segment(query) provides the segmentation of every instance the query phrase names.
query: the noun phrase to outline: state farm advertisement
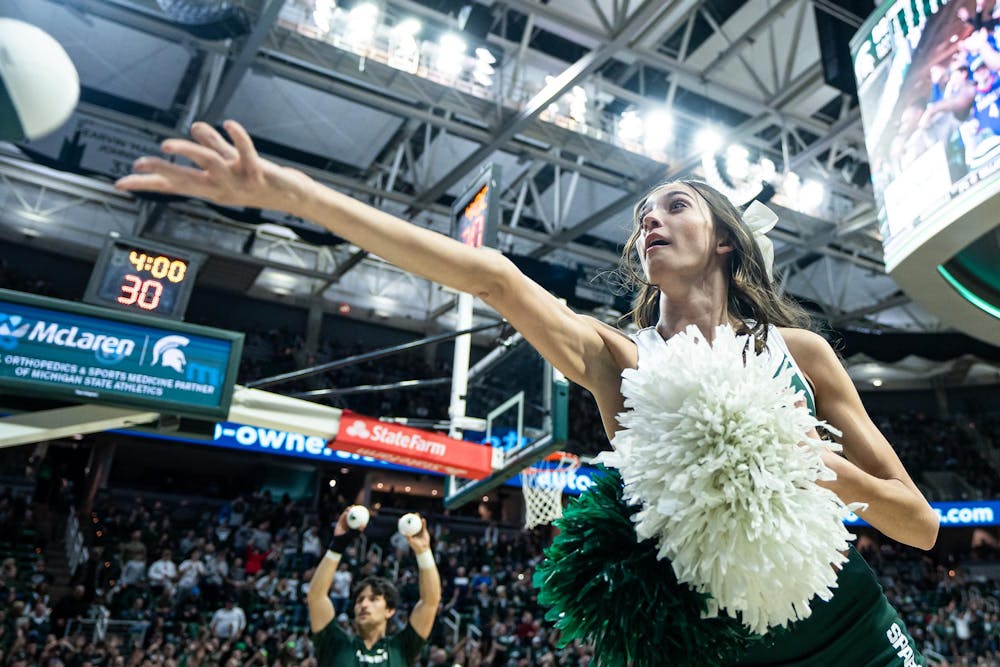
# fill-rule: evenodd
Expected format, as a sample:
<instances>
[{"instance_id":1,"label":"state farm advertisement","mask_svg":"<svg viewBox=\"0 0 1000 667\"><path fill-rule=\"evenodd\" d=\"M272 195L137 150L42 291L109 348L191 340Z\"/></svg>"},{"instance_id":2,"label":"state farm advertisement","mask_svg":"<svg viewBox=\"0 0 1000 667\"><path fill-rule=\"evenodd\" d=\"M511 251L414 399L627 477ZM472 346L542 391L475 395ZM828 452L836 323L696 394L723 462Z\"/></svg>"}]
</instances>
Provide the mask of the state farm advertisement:
<instances>
[{"instance_id":1,"label":"state farm advertisement","mask_svg":"<svg viewBox=\"0 0 1000 667\"><path fill-rule=\"evenodd\" d=\"M491 474L492 447L451 438L437 433L384 422L344 410L341 417L339 430L336 436L327 446L365 456L377 458L393 463L466 478L481 479Z\"/></svg>"}]
</instances>

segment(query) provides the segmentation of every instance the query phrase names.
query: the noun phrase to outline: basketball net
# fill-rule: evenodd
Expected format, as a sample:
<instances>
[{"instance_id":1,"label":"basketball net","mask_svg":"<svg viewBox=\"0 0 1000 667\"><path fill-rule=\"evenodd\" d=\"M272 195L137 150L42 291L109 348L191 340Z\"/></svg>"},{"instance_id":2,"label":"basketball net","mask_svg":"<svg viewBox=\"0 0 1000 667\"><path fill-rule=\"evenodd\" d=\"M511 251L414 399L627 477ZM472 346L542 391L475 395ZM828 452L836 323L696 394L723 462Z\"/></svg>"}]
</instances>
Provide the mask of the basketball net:
<instances>
[{"instance_id":1,"label":"basketball net","mask_svg":"<svg viewBox=\"0 0 1000 667\"><path fill-rule=\"evenodd\" d=\"M539 525L548 524L554 520L562 517L562 495L571 475L581 466L578 456L564 452L556 452L527 467L521 472L522 490L526 513L525 528L529 530ZM546 465L540 465L543 461Z\"/></svg>"}]
</instances>

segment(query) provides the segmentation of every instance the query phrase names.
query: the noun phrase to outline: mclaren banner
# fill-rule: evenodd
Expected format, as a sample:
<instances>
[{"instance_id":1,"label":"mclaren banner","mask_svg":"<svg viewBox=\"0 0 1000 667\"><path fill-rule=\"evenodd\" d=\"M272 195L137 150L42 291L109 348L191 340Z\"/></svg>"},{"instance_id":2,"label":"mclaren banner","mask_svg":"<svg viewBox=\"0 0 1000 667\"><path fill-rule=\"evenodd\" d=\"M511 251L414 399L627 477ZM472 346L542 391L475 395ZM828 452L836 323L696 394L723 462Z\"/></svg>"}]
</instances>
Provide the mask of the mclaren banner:
<instances>
[{"instance_id":1,"label":"mclaren banner","mask_svg":"<svg viewBox=\"0 0 1000 667\"><path fill-rule=\"evenodd\" d=\"M102 403L202 418L218 418L227 416L242 348L243 334L176 322L0 289L0 391L85 403Z\"/></svg>"}]
</instances>

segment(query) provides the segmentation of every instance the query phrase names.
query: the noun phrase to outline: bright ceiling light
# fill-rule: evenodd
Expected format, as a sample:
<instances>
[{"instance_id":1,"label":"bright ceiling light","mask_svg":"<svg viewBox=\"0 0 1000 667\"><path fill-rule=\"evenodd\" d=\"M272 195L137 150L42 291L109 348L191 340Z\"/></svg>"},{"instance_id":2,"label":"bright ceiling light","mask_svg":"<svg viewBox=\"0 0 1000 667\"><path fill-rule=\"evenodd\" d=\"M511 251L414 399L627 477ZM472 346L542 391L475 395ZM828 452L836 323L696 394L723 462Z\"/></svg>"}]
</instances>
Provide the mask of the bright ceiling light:
<instances>
[{"instance_id":1,"label":"bright ceiling light","mask_svg":"<svg viewBox=\"0 0 1000 667\"><path fill-rule=\"evenodd\" d=\"M622 113L618 119L617 128L617 135L622 141L633 142L637 141L642 137L644 130L644 122L635 111L629 110Z\"/></svg>"},{"instance_id":2,"label":"bright ceiling light","mask_svg":"<svg viewBox=\"0 0 1000 667\"><path fill-rule=\"evenodd\" d=\"M476 59L489 64L493 64L496 62L496 58L488 49L481 47L477 47L475 50Z\"/></svg>"},{"instance_id":3,"label":"bright ceiling light","mask_svg":"<svg viewBox=\"0 0 1000 667\"><path fill-rule=\"evenodd\" d=\"M883 380L879 378L875 378L871 381L873 386L877 387L881 387L883 384Z\"/></svg>"},{"instance_id":4,"label":"bright ceiling light","mask_svg":"<svg viewBox=\"0 0 1000 667\"><path fill-rule=\"evenodd\" d=\"M776 177L776 167L773 161L767 158L761 158L758 163L760 179L767 182L771 182Z\"/></svg>"},{"instance_id":5,"label":"bright ceiling light","mask_svg":"<svg viewBox=\"0 0 1000 667\"><path fill-rule=\"evenodd\" d=\"M569 109L568 113L571 118L579 123L584 124L586 121L588 101L588 96L586 91L582 86L574 85L569 94Z\"/></svg>"},{"instance_id":6,"label":"bright ceiling light","mask_svg":"<svg viewBox=\"0 0 1000 667\"><path fill-rule=\"evenodd\" d=\"M666 147L673 134L673 121L671 115L665 111L653 111L645 115L645 120L644 145L647 150L654 151L663 151Z\"/></svg>"},{"instance_id":7,"label":"bright ceiling light","mask_svg":"<svg viewBox=\"0 0 1000 667\"><path fill-rule=\"evenodd\" d=\"M743 145L733 144L728 147L726 151L725 169L728 176L732 179L738 181L744 181L749 175L750 169L749 152Z\"/></svg>"},{"instance_id":8,"label":"bright ceiling light","mask_svg":"<svg viewBox=\"0 0 1000 667\"><path fill-rule=\"evenodd\" d=\"M797 198L800 192L801 185L801 181L798 175L794 172L789 172L784 176L781 189L786 197L793 198Z\"/></svg>"},{"instance_id":9,"label":"bright ceiling light","mask_svg":"<svg viewBox=\"0 0 1000 667\"><path fill-rule=\"evenodd\" d=\"M446 33L439 37L437 55L435 62L435 66L440 72L449 76L457 76L461 71L467 46L465 41L453 33Z\"/></svg>"},{"instance_id":10,"label":"bright ceiling light","mask_svg":"<svg viewBox=\"0 0 1000 667\"><path fill-rule=\"evenodd\" d=\"M378 17L378 9L374 4L366 2L358 5L349 12L347 19L347 32L345 36L347 40L359 46L369 46L373 40Z\"/></svg>"},{"instance_id":11,"label":"bright ceiling light","mask_svg":"<svg viewBox=\"0 0 1000 667\"><path fill-rule=\"evenodd\" d=\"M336 3L332 0L316 0L315 7L313 13L313 22L324 32L329 32L331 28L331 22Z\"/></svg>"},{"instance_id":12,"label":"bright ceiling light","mask_svg":"<svg viewBox=\"0 0 1000 667\"><path fill-rule=\"evenodd\" d=\"M394 27L389 36L389 52L388 65L410 73L416 73L418 69L420 56L418 43L415 37L421 30L422 26L418 20L410 18L402 21Z\"/></svg>"},{"instance_id":13,"label":"bright ceiling light","mask_svg":"<svg viewBox=\"0 0 1000 667\"><path fill-rule=\"evenodd\" d=\"M700 130L696 136L695 140L695 144L699 152L713 154L718 151L722 144L722 137L715 129L706 127Z\"/></svg>"},{"instance_id":14,"label":"bright ceiling light","mask_svg":"<svg viewBox=\"0 0 1000 667\"><path fill-rule=\"evenodd\" d=\"M377 22L378 12L378 8L372 3L365 2L355 6L348 14L348 27L352 30L362 28L374 27Z\"/></svg>"},{"instance_id":15,"label":"bright ceiling light","mask_svg":"<svg viewBox=\"0 0 1000 667\"><path fill-rule=\"evenodd\" d=\"M492 87L494 79L494 75L495 71L493 66L496 61L496 57L488 50L482 47L478 47L474 51L476 58L472 73L474 81L485 87Z\"/></svg>"},{"instance_id":16,"label":"bright ceiling light","mask_svg":"<svg viewBox=\"0 0 1000 667\"><path fill-rule=\"evenodd\" d=\"M818 180L810 179L803 183L799 192L799 198L802 206L808 209L816 209L823 203L826 193L824 185Z\"/></svg>"},{"instance_id":17,"label":"bright ceiling light","mask_svg":"<svg viewBox=\"0 0 1000 667\"><path fill-rule=\"evenodd\" d=\"M402 21L393 28L394 31L403 34L414 36L420 33L422 29L422 25L420 21L414 18L409 18Z\"/></svg>"}]
</instances>

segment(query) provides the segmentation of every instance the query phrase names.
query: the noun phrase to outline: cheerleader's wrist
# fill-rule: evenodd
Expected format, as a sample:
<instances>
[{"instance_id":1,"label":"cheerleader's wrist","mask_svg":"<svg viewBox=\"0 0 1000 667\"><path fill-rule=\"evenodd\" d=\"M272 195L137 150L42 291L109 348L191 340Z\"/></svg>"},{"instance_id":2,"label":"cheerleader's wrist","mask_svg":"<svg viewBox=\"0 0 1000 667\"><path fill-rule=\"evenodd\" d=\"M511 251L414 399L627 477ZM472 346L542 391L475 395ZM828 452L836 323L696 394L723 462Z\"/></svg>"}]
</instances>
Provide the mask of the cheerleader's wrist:
<instances>
[{"instance_id":1,"label":"cheerleader's wrist","mask_svg":"<svg viewBox=\"0 0 1000 667\"><path fill-rule=\"evenodd\" d=\"M342 535L334 535L328 546L329 551L339 554L344 554L352 539L351 535L349 532Z\"/></svg>"},{"instance_id":2,"label":"cheerleader's wrist","mask_svg":"<svg viewBox=\"0 0 1000 667\"><path fill-rule=\"evenodd\" d=\"M429 569L436 567L433 552L429 549L420 553L416 554L416 559L418 567L421 570Z\"/></svg>"}]
</instances>

